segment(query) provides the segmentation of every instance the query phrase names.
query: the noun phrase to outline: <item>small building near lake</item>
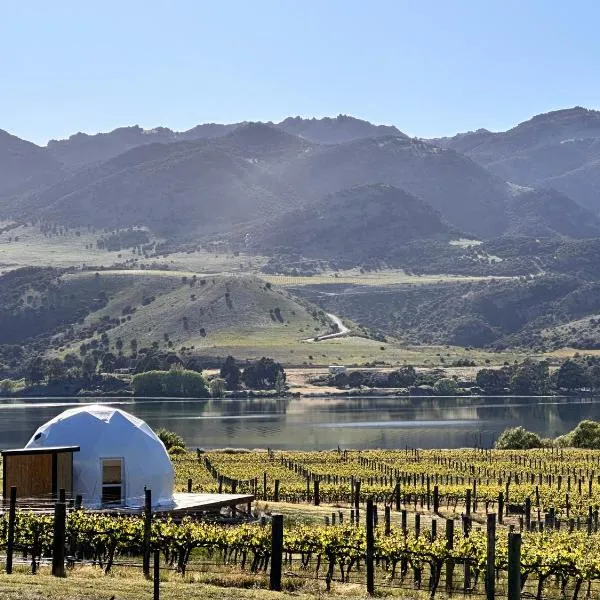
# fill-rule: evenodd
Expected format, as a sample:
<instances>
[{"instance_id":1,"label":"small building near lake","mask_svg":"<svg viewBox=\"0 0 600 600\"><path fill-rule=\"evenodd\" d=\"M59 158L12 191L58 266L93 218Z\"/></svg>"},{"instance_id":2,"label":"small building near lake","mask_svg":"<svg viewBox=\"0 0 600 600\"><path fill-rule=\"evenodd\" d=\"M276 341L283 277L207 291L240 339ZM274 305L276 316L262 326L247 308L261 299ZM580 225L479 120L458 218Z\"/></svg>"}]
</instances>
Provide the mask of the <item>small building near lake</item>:
<instances>
[{"instance_id":1,"label":"small building near lake","mask_svg":"<svg viewBox=\"0 0 600 600\"><path fill-rule=\"evenodd\" d=\"M38 428L21 453L32 453L57 452L58 456L68 456L65 450L55 450L71 448L72 469L71 488L65 491L72 497L81 496L83 505L90 508L108 506L140 507L144 505L145 489L151 489L153 507L173 505L174 471L168 454L163 443L143 420L117 408L101 405L85 405L65 411ZM54 487L66 485L69 481L65 480Z\"/></svg>"}]
</instances>

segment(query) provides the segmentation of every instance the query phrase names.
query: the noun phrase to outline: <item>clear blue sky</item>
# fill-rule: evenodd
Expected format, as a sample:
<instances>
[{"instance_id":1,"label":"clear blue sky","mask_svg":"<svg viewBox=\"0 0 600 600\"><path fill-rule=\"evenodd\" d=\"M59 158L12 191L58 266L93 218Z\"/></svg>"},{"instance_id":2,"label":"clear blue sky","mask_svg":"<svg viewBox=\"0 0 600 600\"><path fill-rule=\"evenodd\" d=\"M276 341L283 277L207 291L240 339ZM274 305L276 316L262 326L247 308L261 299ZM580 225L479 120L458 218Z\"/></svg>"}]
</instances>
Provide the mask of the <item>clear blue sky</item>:
<instances>
[{"instance_id":1,"label":"clear blue sky","mask_svg":"<svg viewBox=\"0 0 600 600\"><path fill-rule=\"evenodd\" d=\"M380 123L394 124L410 135L432 136L479 128L505 129L537 113L575 105L600 109L600 80L598 76L600 4L597 0L319 0L0 0L0 128L40 144L78 131L97 132L135 123L147 128L162 125L181 131L201 122L233 122L243 120L279 120L289 115L328 116L346 113Z\"/></svg>"}]
</instances>

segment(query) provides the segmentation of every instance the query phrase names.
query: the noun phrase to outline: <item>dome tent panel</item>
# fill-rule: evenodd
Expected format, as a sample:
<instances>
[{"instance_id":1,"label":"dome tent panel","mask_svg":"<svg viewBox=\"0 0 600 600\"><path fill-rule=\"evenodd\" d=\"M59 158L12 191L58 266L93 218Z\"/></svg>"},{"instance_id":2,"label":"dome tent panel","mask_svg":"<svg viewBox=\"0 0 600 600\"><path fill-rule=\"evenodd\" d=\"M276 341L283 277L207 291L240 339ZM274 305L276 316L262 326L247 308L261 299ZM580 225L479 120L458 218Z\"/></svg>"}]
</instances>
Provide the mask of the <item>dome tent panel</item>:
<instances>
[{"instance_id":1,"label":"dome tent panel","mask_svg":"<svg viewBox=\"0 0 600 600\"><path fill-rule=\"evenodd\" d=\"M102 504L104 488L105 497L116 493L116 484L103 481L103 463L105 477L114 478L118 472L117 463L103 462L112 459L119 459L121 463L121 497L125 505L138 507L144 504L144 488L152 490L152 502L154 507L172 504L174 475L172 464L163 443L145 422L120 409L101 405L86 405L65 411L39 428L28 442L26 448L47 447L62 445L76 445L81 448L73 462L73 493L82 496L84 506L96 507Z\"/></svg>"}]
</instances>

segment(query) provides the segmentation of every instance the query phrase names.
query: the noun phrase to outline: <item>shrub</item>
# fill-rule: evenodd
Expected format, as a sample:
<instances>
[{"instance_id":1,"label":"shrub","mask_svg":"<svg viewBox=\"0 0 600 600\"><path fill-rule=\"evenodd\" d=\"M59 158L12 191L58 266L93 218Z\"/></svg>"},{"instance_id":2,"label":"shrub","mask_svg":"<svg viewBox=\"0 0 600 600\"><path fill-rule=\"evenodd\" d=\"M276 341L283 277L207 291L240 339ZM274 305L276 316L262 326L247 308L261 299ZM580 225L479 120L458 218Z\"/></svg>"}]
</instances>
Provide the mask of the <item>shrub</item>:
<instances>
[{"instance_id":1,"label":"shrub","mask_svg":"<svg viewBox=\"0 0 600 600\"><path fill-rule=\"evenodd\" d=\"M538 434L527 430L520 426L513 428L509 428L503 431L495 444L495 449L512 450L538 448L542 447L543 445L542 441Z\"/></svg>"},{"instance_id":2,"label":"shrub","mask_svg":"<svg viewBox=\"0 0 600 600\"><path fill-rule=\"evenodd\" d=\"M136 374L132 380L133 395L140 396L192 397L208 397L208 390L206 382L201 373L193 371L181 369L174 369L167 371L149 371Z\"/></svg>"},{"instance_id":3,"label":"shrub","mask_svg":"<svg viewBox=\"0 0 600 600\"><path fill-rule=\"evenodd\" d=\"M184 446L180 445L173 445L168 451L170 455L182 455L186 453L186 450Z\"/></svg>"},{"instance_id":4,"label":"shrub","mask_svg":"<svg viewBox=\"0 0 600 600\"><path fill-rule=\"evenodd\" d=\"M185 450L185 443L182 437L178 434L174 432L167 430L164 428L160 428L155 432L158 438L162 441L165 446L165 448L169 451L176 447L181 447Z\"/></svg>"},{"instance_id":5,"label":"shrub","mask_svg":"<svg viewBox=\"0 0 600 600\"><path fill-rule=\"evenodd\" d=\"M209 385L210 389L210 395L214 398L220 398L224 397L227 386L225 379L218 377L216 377L211 380Z\"/></svg>"},{"instance_id":6,"label":"shrub","mask_svg":"<svg viewBox=\"0 0 600 600\"><path fill-rule=\"evenodd\" d=\"M439 395L450 396L455 395L458 389L458 386L455 380L451 378L441 378L435 382L434 386L434 392Z\"/></svg>"},{"instance_id":7,"label":"shrub","mask_svg":"<svg viewBox=\"0 0 600 600\"><path fill-rule=\"evenodd\" d=\"M583 420L578 424L574 430L556 439L556 444L562 447L570 447L590 449L600 449L600 423L590 420Z\"/></svg>"}]
</instances>

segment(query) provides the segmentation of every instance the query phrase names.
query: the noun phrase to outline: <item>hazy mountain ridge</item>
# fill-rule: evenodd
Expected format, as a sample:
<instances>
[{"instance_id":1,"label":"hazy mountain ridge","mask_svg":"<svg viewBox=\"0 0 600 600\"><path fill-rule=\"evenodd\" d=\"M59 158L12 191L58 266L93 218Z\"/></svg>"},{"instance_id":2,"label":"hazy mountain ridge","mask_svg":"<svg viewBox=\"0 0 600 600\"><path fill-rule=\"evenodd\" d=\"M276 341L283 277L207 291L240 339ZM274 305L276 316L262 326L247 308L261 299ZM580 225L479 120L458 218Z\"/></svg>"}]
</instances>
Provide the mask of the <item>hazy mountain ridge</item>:
<instances>
[{"instance_id":1,"label":"hazy mountain ridge","mask_svg":"<svg viewBox=\"0 0 600 600\"><path fill-rule=\"evenodd\" d=\"M167 144L184 141L196 141L204 139L212 139L224 136L249 123L245 121L240 123L224 124L210 123L200 124L188 130L179 132L163 127L144 129L138 125L117 128L111 131L94 134L78 133L61 140L50 140L47 145L48 152L57 160L68 168L75 169L108 160L135 147L156 143ZM377 125L345 115L340 115L336 118L306 119L299 117L290 117L276 124L266 123L287 133L299 136L316 143L339 143L367 137L377 137L385 135L405 135L393 126Z\"/></svg>"},{"instance_id":2,"label":"hazy mountain ridge","mask_svg":"<svg viewBox=\"0 0 600 600\"><path fill-rule=\"evenodd\" d=\"M179 134L163 127L148 131L136 126L94 136L78 134L62 142L53 142L45 149L9 136L7 141L0 138L6 153L18 142L35 158L19 182L42 181L48 176L48 186L33 185L28 193L22 192L0 200L0 217L37 218L78 226L120 227L142 225L174 240L236 230L318 201L353 187L384 184L399 188L434 207L455 229L488 239L505 234L582 237L600 235L600 220L564 195L551 189L517 192L506 180L478 164L479 160L453 150L451 142L436 141L446 149L405 135L392 126L377 126L342 114L334 119L289 118L278 124L242 123L231 125L206 124ZM547 131L551 140L576 130L573 122L579 120L581 110L567 111L562 125L547 125L548 115L516 127L509 137L523 138L530 129ZM69 174L52 153L70 156L80 144L90 147L76 155L92 162L86 166L68 164ZM483 130L474 133L480 149L498 135ZM596 123L597 113L583 111L586 122ZM465 144L472 134L455 137ZM350 141L330 143L333 137ZM120 152L105 161L101 157Z\"/></svg>"},{"instance_id":3,"label":"hazy mountain ridge","mask_svg":"<svg viewBox=\"0 0 600 600\"><path fill-rule=\"evenodd\" d=\"M62 168L60 163L47 153L46 149L19 138L5 131L0 130L0 196L20 191L22 189L32 189L52 182L62 177Z\"/></svg>"},{"instance_id":4,"label":"hazy mountain ridge","mask_svg":"<svg viewBox=\"0 0 600 600\"><path fill-rule=\"evenodd\" d=\"M428 238L449 239L459 237L460 233L443 221L440 214L420 199L402 190L383 184L375 184L352 188L329 196L322 201L284 214L260 227L251 234L251 245L263 252L271 253L275 250L301 254L310 258L341 259L356 265L374 259L383 261L395 255L397 248L412 240Z\"/></svg>"},{"instance_id":5,"label":"hazy mountain ridge","mask_svg":"<svg viewBox=\"0 0 600 600\"><path fill-rule=\"evenodd\" d=\"M432 139L432 143L464 153L503 179L523 185L553 188L559 191L596 212L600 211L600 112L578 107L538 115L507 131L494 133L484 130L457 135L451 138Z\"/></svg>"}]
</instances>

